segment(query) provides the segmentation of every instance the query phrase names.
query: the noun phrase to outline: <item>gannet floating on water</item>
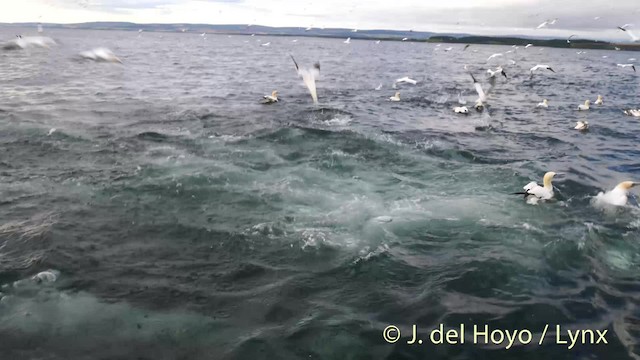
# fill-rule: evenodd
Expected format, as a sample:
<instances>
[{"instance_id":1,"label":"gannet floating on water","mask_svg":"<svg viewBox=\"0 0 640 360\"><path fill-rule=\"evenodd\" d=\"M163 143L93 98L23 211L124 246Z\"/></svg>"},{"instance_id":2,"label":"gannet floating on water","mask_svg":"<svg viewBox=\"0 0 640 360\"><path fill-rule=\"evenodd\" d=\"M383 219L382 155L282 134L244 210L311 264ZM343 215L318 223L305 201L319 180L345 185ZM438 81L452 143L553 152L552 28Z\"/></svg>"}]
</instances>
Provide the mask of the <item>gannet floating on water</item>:
<instances>
[{"instance_id":1,"label":"gannet floating on water","mask_svg":"<svg viewBox=\"0 0 640 360\"><path fill-rule=\"evenodd\" d=\"M601 192L595 196L594 201L597 205L607 204L615 206L623 206L627 205L629 192L633 187L640 185L640 183L636 182L629 181L625 181L620 183L613 189L605 193Z\"/></svg>"},{"instance_id":2,"label":"gannet floating on water","mask_svg":"<svg viewBox=\"0 0 640 360\"><path fill-rule=\"evenodd\" d=\"M109 49L100 47L102 48L96 48L88 51L84 51L78 54L80 57L98 62L103 62L122 63L121 59L114 55Z\"/></svg>"},{"instance_id":3,"label":"gannet floating on water","mask_svg":"<svg viewBox=\"0 0 640 360\"><path fill-rule=\"evenodd\" d=\"M552 180L557 174L554 172L547 172L543 178L543 186L538 185L535 181L528 184L523 187L524 192L518 192L513 194L518 195L524 195L525 200L529 204L535 205L541 200L545 201L553 199L554 195Z\"/></svg>"},{"instance_id":4,"label":"gannet floating on water","mask_svg":"<svg viewBox=\"0 0 640 360\"><path fill-rule=\"evenodd\" d=\"M18 35L16 38L6 43L2 48L4 50L12 50L25 49L33 47L49 48L53 45L56 45L56 42L52 39L48 37L40 36L27 36L23 37Z\"/></svg>"},{"instance_id":5,"label":"gannet floating on water","mask_svg":"<svg viewBox=\"0 0 640 360\"><path fill-rule=\"evenodd\" d=\"M623 113L630 116L636 117L640 117L640 109L629 109L627 110L623 110Z\"/></svg>"},{"instance_id":6,"label":"gannet floating on water","mask_svg":"<svg viewBox=\"0 0 640 360\"><path fill-rule=\"evenodd\" d=\"M587 100L583 103L585 104L581 104L578 106L578 110L583 111L585 111L590 109L590 100Z\"/></svg>"},{"instance_id":7,"label":"gannet floating on water","mask_svg":"<svg viewBox=\"0 0 640 360\"><path fill-rule=\"evenodd\" d=\"M277 102L278 102L277 91L275 90L273 91L272 91L271 95L267 95L263 96L263 101L262 99L261 103L266 104L271 104Z\"/></svg>"},{"instance_id":8,"label":"gannet floating on water","mask_svg":"<svg viewBox=\"0 0 640 360\"><path fill-rule=\"evenodd\" d=\"M622 68L631 67L635 73L636 71L636 69L634 64L617 64L617 66Z\"/></svg>"},{"instance_id":9,"label":"gannet floating on water","mask_svg":"<svg viewBox=\"0 0 640 360\"><path fill-rule=\"evenodd\" d=\"M461 106L463 107L455 107L454 110L455 113L468 114L469 111L467 107L465 106Z\"/></svg>"},{"instance_id":10,"label":"gannet floating on water","mask_svg":"<svg viewBox=\"0 0 640 360\"><path fill-rule=\"evenodd\" d=\"M320 63L317 61L311 69L305 68L300 68L295 60L291 54L290 56L294 63L296 69L299 76L301 76L310 93L315 104L317 104L318 100L316 88L316 79L320 74Z\"/></svg>"},{"instance_id":11,"label":"gannet floating on water","mask_svg":"<svg viewBox=\"0 0 640 360\"><path fill-rule=\"evenodd\" d=\"M56 270L49 270L38 273L31 278L34 281L38 283L49 282L55 282L59 276L60 272Z\"/></svg>"},{"instance_id":12,"label":"gannet floating on water","mask_svg":"<svg viewBox=\"0 0 640 360\"><path fill-rule=\"evenodd\" d=\"M394 96L390 97L389 100L392 101L396 102L400 101L400 92L396 92Z\"/></svg>"},{"instance_id":13,"label":"gannet floating on water","mask_svg":"<svg viewBox=\"0 0 640 360\"><path fill-rule=\"evenodd\" d=\"M533 76L535 71L539 69L545 69L555 73L555 71L548 65L538 64L530 69L530 80Z\"/></svg>"},{"instance_id":14,"label":"gannet floating on water","mask_svg":"<svg viewBox=\"0 0 640 360\"><path fill-rule=\"evenodd\" d=\"M596 105L602 105L603 103L603 98L600 94L599 96L598 94L597 99L595 102Z\"/></svg>"},{"instance_id":15,"label":"gannet floating on water","mask_svg":"<svg viewBox=\"0 0 640 360\"><path fill-rule=\"evenodd\" d=\"M548 108L548 101L547 99L543 99L543 101L537 104L537 107L542 108Z\"/></svg>"},{"instance_id":16,"label":"gannet floating on water","mask_svg":"<svg viewBox=\"0 0 640 360\"><path fill-rule=\"evenodd\" d=\"M588 121L578 121L575 126L574 129L582 131L588 130L589 129L589 125Z\"/></svg>"}]
</instances>

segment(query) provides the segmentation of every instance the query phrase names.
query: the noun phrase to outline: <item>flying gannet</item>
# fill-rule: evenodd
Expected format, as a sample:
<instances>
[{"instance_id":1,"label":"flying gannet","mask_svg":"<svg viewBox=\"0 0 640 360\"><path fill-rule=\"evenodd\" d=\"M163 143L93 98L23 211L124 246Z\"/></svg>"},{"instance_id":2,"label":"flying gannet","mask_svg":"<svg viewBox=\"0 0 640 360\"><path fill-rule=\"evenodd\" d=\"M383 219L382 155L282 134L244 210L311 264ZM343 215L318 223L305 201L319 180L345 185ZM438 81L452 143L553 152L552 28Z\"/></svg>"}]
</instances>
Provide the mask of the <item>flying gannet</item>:
<instances>
[{"instance_id":1,"label":"flying gannet","mask_svg":"<svg viewBox=\"0 0 640 360\"><path fill-rule=\"evenodd\" d=\"M538 103L537 106L537 107L542 108L548 108L548 101L547 99L543 99L542 102Z\"/></svg>"},{"instance_id":2,"label":"flying gannet","mask_svg":"<svg viewBox=\"0 0 640 360\"><path fill-rule=\"evenodd\" d=\"M538 25L536 29L540 29L548 26L549 25L554 25L558 19L557 18L552 20L547 20L542 23L539 25Z\"/></svg>"},{"instance_id":3,"label":"flying gannet","mask_svg":"<svg viewBox=\"0 0 640 360\"><path fill-rule=\"evenodd\" d=\"M389 100L392 101L396 102L400 101L400 92L396 92L394 96L390 97Z\"/></svg>"},{"instance_id":4,"label":"flying gannet","mask_svg":"<svg viewBox=\"0 0 640 360\"><path fill-rule=\"evenodd\" d=\"M597 99L595 102L595 105L603 105L603 98L600 94L599 96L598 94Z\"/></svg>"},{"instance_id":5,"label":"flying gannet","mask_svg":"<svg viewBox=\"0 0 640 360\"><path fill-rule=\"evenodd\" d=\"M636 69L634 64L617 64L617 66L622 68L631 67L635 73L636 71Z\"/></svg>"},{"instance_id":6,"label":"flying gannet","mask_svg":"<svg viewBox=\"0 0 640 360\"><path fill-rule=\"evenodd\" d=\"M470 44L466 44L464 48L463 49L464 52L468 47L472 46Z\"/></svg>"},{"instance_id":7,"label":"flying gannet","mask_svg":"<svg viewBox=\"0 0 640 360\"><path fill-rule=\"evenodd\" d=\"M545 201L553 199L554 195L552 180L556 174L555 172L547 172L543 178L543 186L538 185L535 181L528 184L523 187L524 192L518 192L513 194L518 195L523 195L527 203L533 205L537 204L541 200Z\"/></svg>"},{"instance_id":8,"label":"flying gannet","mask_svg":"<svg viewBox=\"0 0 640 360\"><path fill-rule=\"evenodd\" d=\"M346 39L343 43L348 44L350 44L350 39L351 41L350 37Z\"/></svg>"},{"instance_id":9,"label":"flying gannet","mask_svg":"<svg viewBox=\"0 0 640 360\"><path fill-rule=\"evenodd\" d=\"M538 64L530 69L530 80L533 76L535 71L539 69L545 69L555 73L555 71L548 65L544 65Z\"/></svg>"},{"instance_id":10,"label":"flying gannet","mask_svg":"<svg viewBox=\"0 0 640 360\"><path fill-rule=\"evenodd\" d=\"M397 88L397 84L407 83L412 85L416 85L417 83L417 81L408 77L409 76L406 76L395 80L392 86L392 88L396 89Z\"/></svg>"},{"instance_id":11,"label":"flying gannet","mask_svg":"<svg viewBox=\"0 0 640 360\"><path fill-rule=\"evenodd\" d=\"M492 55L488 57L487 61L491 60L492 59L497 57L501 57L505 55L501 53L495 53L497 54L492 54Z\"/></svg>"},{"instance_id":12,"label":"flying gannet","mask_svg":"<svg viewBox=\"0 0 640 360\"><path fill-rule=\"evenodd\" d=\"M272 91L271 95L267 95L263 96L263 100L260 102L263 104L270 104L278 102L277 91L275 90L273 91Z\"/></svg>"},{"instance_id":13,"label":"flying gannet","mask_svg":"<svg viewBox=\"0 0 640 360\"><path fill-rule=\"evenodd\" d=\"M487 69L487 73L489 73L489 76L493 78L494 77L498 74L504 75L505 79L508 78L506 73L505 72L502 67L497 67L496 70Z\"/></svg>"},{"instance_id":14,"label":"flying gannet","mask_svg":"<svg viewBox=\"0 0 640 360\"><path fill-rule=\"evenodd\" d=\"M629 181L625 181L620 183L613 189L605 193L601 192L595 196L594 201L597 204L607 204L615 206L623 206L627 205L629 192L633 187L640 185L640 183L636 182Z\"/></svg>"},{"instance_id":15,"label":"flying gannet","mask_svg":"<svg viewBox=\"0 0 640 360\"><path fill-rule=\"evenodd\" d=\"M270 46L270 42L265 43L261 44L261 46L268 47L266 46Z\"/></svg>"},{"instance_id":16,"label":"flying gannet","mask_svg":"<svg viewBox=\"0 0 640 360\"><path fill-rule=\"evenodd\" d=\"M585 104L581 104L578 106L578 110L583 111L585 111L590 109L590 100L587 100L583 103Z\"/></svg>"},{"instance_id":17,"label":"flying gannet","mask_svg":"<svg viewBox=\"0 0 640 360\"><path fill-rule=\"evenodd\" d=\"M291 54L290 56L294 63L297 72L299 76L301 76L311 95L314 102L314 104L318 104L318 100L316 88L316 79L320 74L320 63L316 62L312 68L300 68L295 60Z\"/></svg>"},{"instance_id":18,"label":"flying gannet","mask_svg":"<svg viewBox=\"0 0 640 360\"><path fill-rule=\"evenodd\" d=\"M584 131L589 129L589 125L588 121L578 121L575 127L573 128L580 131Z\"/></svg>"},{"instance_id":19,"label":"flying gannet","mask_svg":"<svg viewBox=\"0 0 640 360\"><path fill-rule=\"evenodd\" d=\"M405 38L402 39L402 41L406 41L409 39L405 37Z\"/></svg>"},{"instance_id":20,"label":"flying gannet","mask_svg":"<svg viewBox=\"0 0 640 360\"><path fill-rule=\"evenodd\" d=\"M533 46L534 45L530 43L526 45L525 48L526 49Z\"/></svg>"},{"instance_id":21,"label":"flying gannet","mask_svg":"<svg viewBox=\"0 0 640 360\"><path fill-rule=\"evenodd\" d=\"M640 41L640 37L639 37L632 32L627 29L627 27L631 26L631 24L626 24L617 28L621 30L624 32L631 38L632 42L638 42Z\"/></svg>"},{"instance_id":22,"label":"flying gannet","mask_svg":"<svg viewBox=\"0 0 640 360\"><path fill-rule=\"evenodd\" d=\"M114 55L109 49L105 48L97 48L79 53L80 57L98 62L103 62L122 63L121 59Z\"/></svg>"}]
</instances>

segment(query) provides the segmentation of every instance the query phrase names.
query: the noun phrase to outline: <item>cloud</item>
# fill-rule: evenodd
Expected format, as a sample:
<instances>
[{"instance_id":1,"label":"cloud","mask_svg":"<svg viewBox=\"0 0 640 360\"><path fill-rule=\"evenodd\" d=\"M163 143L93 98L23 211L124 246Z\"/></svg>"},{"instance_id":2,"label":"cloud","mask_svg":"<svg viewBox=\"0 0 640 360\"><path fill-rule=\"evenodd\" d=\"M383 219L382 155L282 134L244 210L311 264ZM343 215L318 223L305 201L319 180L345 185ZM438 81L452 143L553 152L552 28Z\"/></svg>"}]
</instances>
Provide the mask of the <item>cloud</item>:
<instances>
[{"instance_id":1,"label":"cloud","mask_svg":"<svg viewBox=\"0 0 640 360\"><path fill-rule=\"evenodd\" d=\"M47 22L124 21L146 23L188 23L237 24L248 23L272 26L327 27L394 29L409 29L425 31L469 32L481 34L520 34L550 36L563 36L567 33L575 32L597 38L626 38L623 34L615 31L616 26L626 23L633 23L640 15L640 4L635 0L596 1L570 0L406 0L399 1L379 0L330 0L314 1L292 0L61 0L22 0L13 2L9 5L0 5L0 22L42 21ZM554 28L535 30L536 26L545 20L559 18Z\"/></svg>"}]
</instances>

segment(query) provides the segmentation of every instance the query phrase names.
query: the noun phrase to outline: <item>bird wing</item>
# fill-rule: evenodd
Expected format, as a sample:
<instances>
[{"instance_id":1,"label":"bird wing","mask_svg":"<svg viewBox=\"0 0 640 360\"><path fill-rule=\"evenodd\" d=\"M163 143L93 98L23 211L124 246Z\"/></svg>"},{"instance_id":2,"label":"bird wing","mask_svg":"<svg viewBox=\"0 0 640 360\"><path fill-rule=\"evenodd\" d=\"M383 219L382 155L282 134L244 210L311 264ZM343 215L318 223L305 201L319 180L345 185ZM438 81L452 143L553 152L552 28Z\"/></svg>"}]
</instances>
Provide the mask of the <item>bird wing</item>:
<instances>
[{"instance_id":1,"label":"bird wing","mask_svg":"<svg viewBox=\"0 0 640 360\"><path fill-rule=\"evenodd\" d=\"M527 191L528 191L536 187L540 187L539 186L535 181L529 183L522 188Z\"/></svg>"},{"instance_id":2,"label":"bird wing","mask_svg":"<svg viewBox=\"0 0 640 360\"><path fill-rule=\"evenodd\" d=\"M474 76L470 73L469 73L471 76L473 80L475 89L479 96L480 101L485 102L486 100L486 95L482 88L481 84L477 82L477 81Z\"/></svg>"},{"instance_id":3,"label":"bird wing","mask_svg":"<svg viewBox=\"0 0 640 360\"><path fill-rule=\"evenodd\" d=\"M290 56L292 59L294 63L296 70L298 71L300 70L298 65L293 56L291 54Z\"/></svg>"}]
</instances>

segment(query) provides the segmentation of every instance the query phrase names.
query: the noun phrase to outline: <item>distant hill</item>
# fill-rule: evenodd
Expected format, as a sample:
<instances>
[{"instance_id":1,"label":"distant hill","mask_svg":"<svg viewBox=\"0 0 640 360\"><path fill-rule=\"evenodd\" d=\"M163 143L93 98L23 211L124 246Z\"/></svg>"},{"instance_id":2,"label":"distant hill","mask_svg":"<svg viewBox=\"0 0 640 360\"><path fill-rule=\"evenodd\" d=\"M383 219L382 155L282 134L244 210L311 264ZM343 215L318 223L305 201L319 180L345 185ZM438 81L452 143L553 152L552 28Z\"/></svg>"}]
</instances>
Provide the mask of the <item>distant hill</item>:
<instances>
[{"instance_id":1,"label":"distant hill","mask_svg":"<svg viewBox=\"0 0 640 360\"><path fill-rule=\"evenodd\" d=\"M272 27L256 25L238 25L186 24L140 24L125 22L86 22L88 23L64 24L55 24L47 23L41 24L46 28L81 29L134 31L139 30L157 32L185 32L218 34L292 36L300 36L363 39L389 41L399 41L404 39L408 41L477 44L489 44L525 46L530 43L536 46L567 48L601 49L640 50L640 44L622 43L618 44L603 41L574 39L569 43L563 39L556 39L536 37L498 36L478 36L467 34L448 34L405 30L356 30L341 28L329 28L323 29L317 28L285 27ZM38 23L0 23L0 26L23 27L36 27Z\"/></svg>"}]
</instances>

